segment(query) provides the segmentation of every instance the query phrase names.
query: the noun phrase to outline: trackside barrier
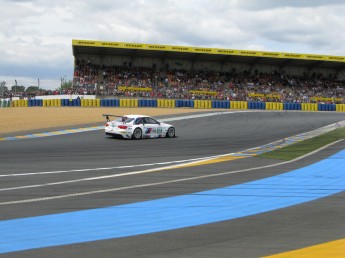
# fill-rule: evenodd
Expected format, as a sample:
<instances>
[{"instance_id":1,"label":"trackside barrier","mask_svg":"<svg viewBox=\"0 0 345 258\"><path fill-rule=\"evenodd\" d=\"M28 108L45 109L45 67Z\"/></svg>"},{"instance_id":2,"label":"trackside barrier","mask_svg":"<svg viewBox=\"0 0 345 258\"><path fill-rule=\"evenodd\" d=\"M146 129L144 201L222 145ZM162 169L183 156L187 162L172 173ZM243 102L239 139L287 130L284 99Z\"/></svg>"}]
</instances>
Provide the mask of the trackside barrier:
<instances>
[{"instance_id":1,"label":"trackside barrier","mask_svg":"<svg viewBox=\"0 0 345 258\"><path fill-rule=\"evenodd\" d=\"M212 108L223 109L223 108L228 109L230 108L230 101L213 100L212 100Z\"/></svg>"},{"instance_id":2,"label":"trackside barrier","mask_svg":"<svg viewBox=\"0 0 345 258\"><path fill-rule=\"evenodd\" d=\"M210 100L194 100L194 108L207 109L211 109L212 107L212 101Z\"/></svg>"},{"instance_id":3,"label":"trackside barrier","mask_svg":"<svg viewBox=\"0 0 345 258\"><path fill-rule=\"evenodd\" d=\"M175 102L175 106L178 107L189 107L193 108L194 106L194 100L176 100Z\"/></svg>"},{"instance_id":4,"label":"trackside barrier","mask_svg":"<svg viewBox=\"0 0 345 258\"><path fill-rule=\"evenodd\" d=\"M120 105L120 100L118 99L102 99L100 104L101 106L110 107L119 107Z\"/></svg>"},{"instance_id":5,"label":"trackside barrier","mask_svg":"<svg viewBox=\"0 0 345 258\"><path fill-rule=\"evenodd\" d=\"M141 99L138 101L138 105L137 103L135 103L136 107L158 107L158 104L159 100L153 99Z\"/></svg>"},{"instance_id":6,"label":"trackside barrier","mask_svg":"<svg viewBox=\"0 0 345 258\"><path fill-rule=\"evenodd\" d=\"M158 99L157 102L154 102L154 105L156 105L156 107L165 108L172 108L176 107L176 105L175 100L169 99ZM150 106L152 106L151 104Z\"/></svg>"},{"instance_id":7,"label":"trackside barrier","mask_svg":"<svg viewBox=\"0 0 345 258\"><path fill-rule=\"evenodd\" d=\"M283 110L283 103L277 102L267 102L265 103L266 109L267 110Z\"/></svg>"},{"instance_id":8,"label":"trackside barrier","mask_svg":"<svg viewBox=\"0 0 345 258\"><path fill-rule=\"evenodd\" d=\"M318 104L318 110L321 111L336 111L336 105L334 104Z\"/></svg>"},{"instance_id":9,"label":"trackside barrier","mask_svg":"<svg viewBox=\"0 0 345 258\"><path fill-rule=\"evenodd\" d=\"M34 107L38 106L42 107L43 105L43 100L41 99L32 99L30 100L29 101L30 105Z\"/></svg>"},{"instance_id":10,"label":"trackside barrier","mask_svg":"<svg viewBox=\"0 0 345 258\"><path fill-rule=\"evenodd\" d=\"M284 110L301 110L301 103L289 103L285 102L284 105Z\"/></svg>"},{"instance_id":11,"label":"trackside barrier","mask_svg":"<svg viewBox=\"0 0 345 258\"><path fill-rule=\"evenodd\" d=\"M248 102L248 109L266 109L266 103L264 102Z\"/></svg>"},{"instance_id":12,"label":"trackside barrier","mask_svg":"<svg viewBox=\"0 0 345 258\"><path fill-rule=\"evenodd\" d=\"M10 105L10 101L8 100L2 99L4 100L0 100L0 109L2 107L3 108L11 106Z\"/></svg>"},{"instance_id":13,"label":"trackside barrier","mask_svg":"<svg viewBox=\"0 0 345 258\"><path fill-rule=\"evenodd\" d=\"M72 107L162 107L166 108L185 107L200 109L246 109L279 110L286 110L317 111L330 111L345 112L345 104L296 103L264 102L256 102L213 100L190 100L160 99L45 99L11 100L0 99L0 108L9 107L57 107L61 106Z\"/></svg>"},{"instance_id":14,"label":"trackside barrier","mask_svg":"<svg viewBox=\"0 0 345 258\"><path fill-rule=\"evenodd\" d=\"M345 104L336 104L336 111L339 112L345 112Z\"/></svg>"},{"instance_id":15,"label":"trackside barrier","mask_svg":"<svg viewBox=\"0 0 345 258\"><path fill-rule=\"evenodd\" d=\"M10 107L28 107L28 100L12 100L14 101L10 101Z\"/></svg>"},{"instance_id":16,"label":"trackside barrier","mask_svg":"<svg viewBox=\"0 0 345 258\"><path fill-rule=\"evenodd\" d=\"M318 107L316 103L301 103L301 110L304 111L318 111Z\"/></svg>"},{"instance_id":17,"label":"trackside barrier","mask_svg":"<svg viewBox=\"0 0 345 258\"><path fill-rule=\"evenodd\" d=\"M248 103L244 101L230 101L230 109L248 109Z\"/></svg>"}]
</instances>

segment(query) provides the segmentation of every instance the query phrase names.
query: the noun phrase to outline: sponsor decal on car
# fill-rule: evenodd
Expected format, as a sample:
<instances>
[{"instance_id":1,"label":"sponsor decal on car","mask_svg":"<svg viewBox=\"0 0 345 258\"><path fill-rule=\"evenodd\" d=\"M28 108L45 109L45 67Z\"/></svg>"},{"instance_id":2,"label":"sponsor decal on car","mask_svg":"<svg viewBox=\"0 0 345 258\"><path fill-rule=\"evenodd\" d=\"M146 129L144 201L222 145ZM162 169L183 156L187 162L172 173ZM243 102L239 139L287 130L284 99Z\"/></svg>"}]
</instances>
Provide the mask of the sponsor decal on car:
<instances>
[{"instance_id":1,"label":"sponsor decal on car","mask_svg":"<svg viewBox=\"0 0 345 258\"><path fill-rule=\"evenodd\" d=\"M146 134L150 134L153 133L153 128L146 128L145 132Z\"/></svg>"}]
</instances>

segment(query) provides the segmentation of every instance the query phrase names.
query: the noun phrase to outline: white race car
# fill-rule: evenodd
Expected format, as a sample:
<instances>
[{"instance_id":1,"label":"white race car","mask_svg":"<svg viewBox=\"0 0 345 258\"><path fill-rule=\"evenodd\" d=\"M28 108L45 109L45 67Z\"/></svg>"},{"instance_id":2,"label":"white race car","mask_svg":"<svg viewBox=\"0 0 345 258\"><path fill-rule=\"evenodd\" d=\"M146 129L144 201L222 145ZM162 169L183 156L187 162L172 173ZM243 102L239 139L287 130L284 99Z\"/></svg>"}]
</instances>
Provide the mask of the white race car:
<instances>
[{"instance_id":1,"label":"white race car","mask_svg":"<svg viewBox=\"0 0 345 258\"><path fill-rule=\"evenodd\" d=\"M105 126L105 134L111 136L115 138L136 139L147 138L153 138L168 137L170 138L175 137L175 127L172 125L157 121L157 120L149 116L143 115L133 115L117 116L113 115L103 114L106 118L107 122ZM119 118L112 121L110 119L111 116Z\"/></svg>"}]
</instances>

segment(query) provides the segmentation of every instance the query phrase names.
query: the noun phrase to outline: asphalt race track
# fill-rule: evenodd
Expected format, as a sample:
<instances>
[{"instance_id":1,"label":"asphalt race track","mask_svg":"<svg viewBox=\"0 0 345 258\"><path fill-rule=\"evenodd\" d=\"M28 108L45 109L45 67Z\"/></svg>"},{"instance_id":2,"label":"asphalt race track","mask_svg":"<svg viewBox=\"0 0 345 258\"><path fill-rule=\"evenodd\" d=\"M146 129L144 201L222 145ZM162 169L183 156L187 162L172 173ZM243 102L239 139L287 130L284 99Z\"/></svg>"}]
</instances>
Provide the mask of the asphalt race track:
<instances>
[{"instance_id":1,"label":"asphalt race track","mask_svg":"<svg viewBox=\"0 0 345 258\"><path fill-rule=\"evenodd\" d=\"M192 160L242 151L345 120L344 114L333 112L236 112L219 115L171 121L176 127L176 138L166 139L120 140L106 137L103 130L12 141L0 141L0 243L0 257L262 257L345 238L345 192L340 189L337 193L281 208L255 212L248 207L246 213L230 219L216 219L210 222L208 218L229 209L220 203L207 199L193 200L216 190L254 182L309 166L344 150L345 142L340 142L313 155L295 162L253 170L246 169L276 164L281 161L253 157L199 165L175 167L185 160ZM29 244L19 246L11 233L18 232L25 235ZM35 223L45 225L58 225L35 231ZM129 233L117 236L112 235L115 230ZM275 196L274 189L262 189ZM97 241L92 238L97 230ZM191 206L182 205L191 201ZM174 228L179 223L186 225ZM241 198L235 194L230 198ZM50 244L50 238L57 241ZM97 227L102 223L102 231ZM122 215L114 219L115 214Z\"/></svg>"}]
</instances>

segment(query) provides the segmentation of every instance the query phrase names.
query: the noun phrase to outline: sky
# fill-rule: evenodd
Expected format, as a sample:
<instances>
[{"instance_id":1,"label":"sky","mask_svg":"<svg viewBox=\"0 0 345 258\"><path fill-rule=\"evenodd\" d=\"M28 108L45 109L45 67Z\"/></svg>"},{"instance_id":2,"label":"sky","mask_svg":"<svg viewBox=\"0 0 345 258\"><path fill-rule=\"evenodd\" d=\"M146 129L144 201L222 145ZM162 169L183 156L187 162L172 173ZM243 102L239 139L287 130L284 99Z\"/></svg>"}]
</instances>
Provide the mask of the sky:
<instances>
[{"instance_id":1,"label":"sky","mask_svg":"<svg viewBox=\"0 0 345 258\"><path fill-rule=\"evenodd\" d=\"M8 88L16 84L26 86L37 86L39 81L40 88L54 90L60 86L62 78L71 81L73 74L73 66L72 39L78 39L191 46L237 49L332 55L345 56L345 0L339 0L58 0L54 1L40 0L0 0L1 11L0 34L0 82L5 81Z\"/></svg>"}]
</instances>

